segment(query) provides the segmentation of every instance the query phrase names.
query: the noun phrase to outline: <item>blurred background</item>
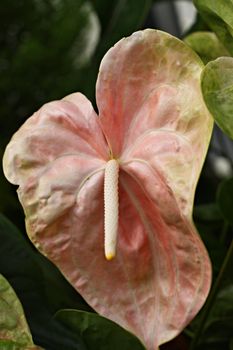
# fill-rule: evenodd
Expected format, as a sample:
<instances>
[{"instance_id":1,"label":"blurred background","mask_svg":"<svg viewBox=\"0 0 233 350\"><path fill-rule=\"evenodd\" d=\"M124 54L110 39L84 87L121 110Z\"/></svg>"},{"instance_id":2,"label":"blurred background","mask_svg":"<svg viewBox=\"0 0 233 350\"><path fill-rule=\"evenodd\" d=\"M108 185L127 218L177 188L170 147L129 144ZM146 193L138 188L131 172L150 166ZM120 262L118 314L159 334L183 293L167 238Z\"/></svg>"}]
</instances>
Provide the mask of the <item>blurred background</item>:
<instances>
[{"instance_id":1,"label":"blurred background","mask_svg":"<svg viewBox=\"0 0 233 350\"><path fill-rule=\"evenodd\" d=\"M209 30L208 26L198 13L191 0L168 1L148 0L19 0L15 1L1 0L0 7L0 94L1 98L0 111L0 156L2 157L5 147L12 135L29 116L43 104L54 99L59 99L72 92L79 91L85 94L95 106L95 84L100 62L106 51L120 39L139 29L148 28L161 29L181 38L197 30ZM199 183L195 200L194 218L212 259L215 279L219 272L231 239L232 229L222 216L216 203L216 192L221 181L232 176L233 149L232 143L216 126L208 155ZM38 299L34 302L25 293L25 283L14 277L17 271L9 267L16 255L10 255L8 245L4 254L0 251L0 268L12 283L23 303L34 336L38 343L49 349L74 349L61 346L62 340L54 347L46 345L52 341L47 333L46 337L42 331L38 331L38 323L46 324L45 317L35 308L35 304L44 306L43 301ZM24 215L15 193L15 188L8 183L0 169L0 212L12 221L25 235L24 222ZM225 325L222 315L219 319L215 314L214 323L210 323L211 327L207 329L207 335L220 331L217 343L213 339L200 345L197 349L233 349L233 328ZM161 349L188 349L189 340L198 328L198 317L185 333ZM74 293L54 268L50 266L51 275L43 266L45 279L53 280L54 285L65 291L70 297L68 305L77 306L72 304L75 298ZM226 306L233 302L228 293L224 302ZM47 290L46 294L51 303L54 291ZM62 305L59 299L54 310ZM229 200L229 206L233 206L233 201ZM231 318L233 325L233 315L226 315Z\"/></svg>"}]
</instances>

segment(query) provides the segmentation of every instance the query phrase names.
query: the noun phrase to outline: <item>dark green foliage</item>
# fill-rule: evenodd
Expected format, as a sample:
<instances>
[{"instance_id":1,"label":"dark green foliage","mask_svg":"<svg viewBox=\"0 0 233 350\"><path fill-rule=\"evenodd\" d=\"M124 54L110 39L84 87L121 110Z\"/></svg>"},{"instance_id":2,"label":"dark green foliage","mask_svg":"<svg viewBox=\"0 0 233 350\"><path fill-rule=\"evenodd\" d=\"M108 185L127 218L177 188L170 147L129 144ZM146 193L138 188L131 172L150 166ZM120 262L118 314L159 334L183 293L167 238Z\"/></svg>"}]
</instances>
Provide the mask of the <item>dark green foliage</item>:
<instances>
[{"instance_id":1,"label":"dark green foliage","mask_svg":"<svg viewBox=\"0 0 233 350\"><path fill-rule=\"evenodd\" d=\"M1 120L0 129L7 141L9 137L31 113L43 103L52 99L59 98L75 89L77 85L77 78L80 68L76 64L76 60L84 48L76 45L82 38L83 28L89 24L91 13L91 6L89 12L84 6L85 1L81 0L58 1L32 0L17 1L10 4L4 0L1 6L0 18L1 22L0 43L0 77L0 94L5 104L1 104Z\"/></svg>"},{"instance_id":2,"label":"dark green foliage","mask_svg":"<svg viewBox=\"0 0 233 350\"><path fill-rule=\"evenodd\" d=\"M201 58L204 64L206 64L210 61L215 59L221 56L229 56L229 53L219 40L214 33L205 31L200 31L198 32L191 33L191 34L184 38L185 43L189 45Z\"/></svg>"},{"instance_id":3,"label":"dark green foliage","mask_svg":"<svg viewBox=\"0 0 233 350\"><path fill-rule=\"evenodd\" d=\"M203 97L208 108L215 120L218 125L232 140L233 138L233 57L221 57L213 61L209 62L206 66L202 74L201 84Z\"/></svg>"},{"instance_id":4,"label":"dark green foliage","mask_svg":"<svg viewBox=\"0 0 233 350\"><path fill-rule=\"evenodd\" d=\"M73 332L83 339L87 350L94 350L98 349L105 350L133 350L145 350L144 346L140 343L138 339L113 322L107 319L96 314L85 312L81 312L77 310L61 310L56 314L55 318L63 323L69 330L73 330Z\"/></svg>"},{"instance_id":5,"label":"dark green foliage","mask_svg":"<svg viewBox=\"0 0 233 350\"><path fill-rule=\"evenodd\" d=\"M233 42L232 38L233 34L233 15L232 17L233 9L233 0L219 0L215 1L211 0L195 0L193 1L199 12L203 20L207 25L211 29L215 32L226 48L227 48L231 55L233 55Z\"/></svg>"},{"instance_id":6,"label":"dark green foliage","mask_svg":"<svg viewBox=\"0 0 233 350\"><path fill-rule=\"evenodd\" d=\"M191 324L190 328L193 339L190 350L198 349L229 349L233 331L233 277L232 273L233 253L233 244L232 242L225 257L221 268L215 280L214 281L212 289L204 307L196 318Z\"/></svg>"},{"instance_id":7,"label":"dark green foliage","mask_svg":"<svg viewBox=\"0 0 233 350\"><path fill-rule=\"evenodd\" d=\"M195 222L205 244L209 252L213 267L213 283L211 291L206 303L198 315L187 329L187 333L192 339L190 350L195 350L230 349L230 344L233 332L233 272L232 274L233 254L232 227L228 226L232 223L232 200L233 196L232 189L232 178L221 183L218 190L215 203L200 206L195 208L194 213Z\"/></svg>"},{"instance_id":8,"label":"dark green foliage","mask_svg":"<svg viewBox=\"0 0 233 350\"><path fill-rule=\"evenodd\" d=\"M90 309L74 289L65 280L56 268L46 259L40 255L16 227L0 213L0 271L7 279L17 294L23 306L29 326L32 332L35 343L49 350L69 350L78 349L82 350L86 349L78 346L77 337L73 336L59 324L53 320L53 314L61 308L68 307L90 310ZM82 344L81 339L78 343Z\"/></svg>"}]
</instances>

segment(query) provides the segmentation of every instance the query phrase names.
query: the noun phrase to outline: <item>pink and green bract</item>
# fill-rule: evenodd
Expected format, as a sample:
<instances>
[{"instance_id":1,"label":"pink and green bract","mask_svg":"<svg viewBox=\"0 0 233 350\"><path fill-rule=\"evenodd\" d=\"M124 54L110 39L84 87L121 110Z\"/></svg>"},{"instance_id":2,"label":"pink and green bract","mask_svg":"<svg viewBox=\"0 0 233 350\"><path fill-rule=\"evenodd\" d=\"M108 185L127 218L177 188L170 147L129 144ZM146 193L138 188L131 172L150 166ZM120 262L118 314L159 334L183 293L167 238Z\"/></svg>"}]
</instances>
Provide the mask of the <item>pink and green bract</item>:
<instances>
[{"instance_id":1,"label":"pink and green bract","mask_svg":"<svg viewBox=\"0 0 233 350\"><path fill-rule=\"evenodd\" d=\"M26 226L29 237L39 250L57 265L67 279L98 313L116 322L139 337L148 350L154 350L177 335L197 313L205 301L210 287L211 273L209 258L192 222L192 210L195 189L207 150L212 129L212 119L203 102L200 87L200 77L203 67L195 53L179 40L163 32L148 29L123 39L107 52L101 64L97 82L96 95L99 117L90 103L82 93L74 93L61 100L46 104L31 117L15 134L7 147L3 160L5 176L14 184L19 185L18 194L26 215ZM104 204L111 207L113 197L104 198L104 185L105 167L114 158L120 168L118 181L119 213L117 232L116 255L110 262L104 257Z\"/></svg>"}]
</instances>

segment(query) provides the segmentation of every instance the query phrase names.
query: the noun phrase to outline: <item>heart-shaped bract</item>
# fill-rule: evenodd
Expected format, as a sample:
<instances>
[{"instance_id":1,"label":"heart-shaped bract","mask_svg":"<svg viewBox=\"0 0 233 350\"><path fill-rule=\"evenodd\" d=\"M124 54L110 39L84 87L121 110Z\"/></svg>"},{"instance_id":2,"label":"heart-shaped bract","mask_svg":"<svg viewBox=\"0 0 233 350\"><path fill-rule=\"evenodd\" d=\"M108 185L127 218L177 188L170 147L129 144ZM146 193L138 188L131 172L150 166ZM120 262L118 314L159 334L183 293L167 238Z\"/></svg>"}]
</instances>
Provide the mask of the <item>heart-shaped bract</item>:
<instances>
[{"instance_id":1,"label":"heart-shaped bract","mask_svg":"<svg viewBox=\"0 0 233 350\"><path fill-rule=\"evenodd\" d=\"M30 118L24 124L14 136L7 147L4 158L4 169L6 177L13 183L19 185L18 194L25 211L27 231L30 238L40 251L55 263L70 282L97 312L118 323L138 336L149 350L157 349L159 345L176 336L196 314L204 303L210 287L211 271L208 255L192 223L192 209L195 188L207 150L212 129L212 119L203 102L200 87L200 76L203 66L196 54L179 40L163 32L148 29L123 39L107 52L101 63L96 89L99 118L89 102L80 92L69 95L62 100L46 104ZM119 189L119 220L115 224L117 244L115 258L108 262L104 255L104 207L111 208L113 217L116 222L118 200L116 196L117 185ZM105 172L111 160L119 167L119 179L113 190L111 198L111 176L107 186L110 192L104 193L104 180Z\"/></svg>"}]
</instances>

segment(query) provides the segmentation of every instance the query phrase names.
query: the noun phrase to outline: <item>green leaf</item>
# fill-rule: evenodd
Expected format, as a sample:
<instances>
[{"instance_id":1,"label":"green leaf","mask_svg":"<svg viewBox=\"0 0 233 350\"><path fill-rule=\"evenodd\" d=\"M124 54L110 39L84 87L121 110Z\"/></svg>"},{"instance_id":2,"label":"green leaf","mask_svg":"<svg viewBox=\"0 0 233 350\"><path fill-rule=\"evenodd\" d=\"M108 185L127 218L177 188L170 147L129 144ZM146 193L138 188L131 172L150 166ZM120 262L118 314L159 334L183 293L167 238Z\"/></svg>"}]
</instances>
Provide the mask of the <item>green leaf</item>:
<instances>
[{"instance_id":1,"label":"green leaf","mask_svg":"<svg viewBox=\"0 0 233 350\"><path fill-rule=\"evenodd\" d=\"M209 110L210 111L219 127L231 138L233 138L233 58L227 57L223 57L208 63L204 69L202 75L202 79L201 83L203 96L206 104Z\"/></svg>"},{"instance_id":2,"label":"green leaf","mask_svg":"<svg viewBox=\"0 0 233 350\"><path fill-rule=\"evenodd\" d=\"M101 25L102 32L103 34L106 30L111 20L112 14L114 12L114 8L116 7L118 0L110 0L112 1L106 0L91 0L91 2L99 18Z\"/></svg>"},{"instance_id":3,"label":"green leaf","mask_svg":"<svg viewBox=\"0 0 233 350\"><path fill-rule=\"evenodd\" d=\"M206 32L202 31L204 32L196 32L191 34L184 38L184 42L188 45L200 56L202 60L205 64L212 60L213 60L221 56L228 56L230 55L214 33L210 32Z\"/></svg>"},{"instance_id":4,"label":"green leaf","mask_svg":"<svg viewBox=\"0 0 233 350\"><path fill-rule=\"evenodd\" d=\"M102 57L105 52L120 39L125 36L129 36L132 32L137 30L142 24L152 4L152 0L115 0L111 1L107 0L92 0L93 5L97 10L102 21L104 30L102 34L103 34L103 38L100 46L98 49L98 54Z\"/></svg>"},{"instance_id":5,"label":"green leaf","mask_svg":"<svg viewBox=\"0 0 233 350\"><path fill-rule=\"evenodd\" d=\"M98 349L105 350L145 350L144 346L140 342L136 337L122 328L120 326L109 320L96 314L89 313L76 310L60 310L55 316L55 318L74 331L77 335L81 336L87 346L87 350L94 350Z\"/></svg>"},{"instance_id":6,"label":"green leaf","mask_svg":"<svg viewBox=\"0 0 233 350\"><path fill-rule=\"evenodd\" d=\"M229 234L229 226L228 222L232 224L233 204L233 178L221 182L217 192L217 203L209 204L211 215L208 214L210 221L205 221L205 205L203 212L201 211L200 215L196 215L196 219L199 227L199 221L201 221L211 230L207 233L204 229L204 234L201 232L210 254L213 263L214 273L213 277L215 281L212 288L207 302L199 314L188 328L187 333L195 336L192 343L191 350L209 350L230 349L230 342L233 332L233 276L232 272L233 258L233 241L231 244L227 253L226 248L226 241L221 240L221 228L218 229L218 221L212 221L214 218L214 212L216 211L221 213L222 218L226 220L223 226L222 232L226 239L227 230ZM208 227L214 223L215 227ZM222 265L220 269L220 261L222 261ZM219 231L217 236L215 230ZM215 278L217 271L218 273L217 278Z\"/></svg>"},{"instance_id":7,"label":"green leaf","mask_svg":"<svg viewBox=\"0 0 233 350\"><path fill-rule=\"evenodd\" d=\"M37 263L40 268L43 278L43 291L45 295L46 300L49 306L52 313L54 313L61 308L74 307L85 311L89 311L94 312L91 308L83 299L78 293L64 278L61 273L50 261L40 254L35 254L35 259Z\"/></svg>"},{"instance_id":8,"label":"green leaf","mask_svg":"<svg viewBox=\"0 0 233 350\"><path fill-rule=\"evenodd\" d=\"M219 293L218 293L214 304L212 308L206 323L204 330L205 338L208 338L208 342L212 342L212 343L216 342L229 341L229 339L233 333L233 282L224 288L220 289Z\"/></svg>"},{"instance_id":9,"label":"green leaf","mask_svg":"<svg viewBox=\"0 0 233 350\"><path fill-rule=\"evenodd\" d=\"M0 274L0 348L2 349L29 350L34 346L29 328L27 322L25 318L23 309L21 304L14 291L11 287L7 280Z\"/></svg>"},{"instance_id":10,"label":"green leaf","mask_svg":"<svg viewBox=\"0 0 233 350\"><path fill-rule=\"evenodd\" d=\"M9 281L13 287L23 305L28 322L34 339L36 343L46 348L46 350L86 350L82 340L53 320L53 315L60 307L68 307L85 308L86 304L76 291L70 286L55 267L46 259L40 255L18 229L6 218L0 213L0 271Z\"/></svg>"},{"instance_id":11,"label":"green leaf","mask_svg":"<svg viewBox=\"0 0 233 350\"><path fill-rule=\"evenodd\" d=\"M99 68L99 65L104 55L116 42L122 38L130 35L141 27L152 5L152 0L90 0L97 13L101 24L101 40L100 40L90 64L87 68L81 71L78 77L78 84L80 87L82 92L94 103L95 99L95 84Z\"/></svg>"},{"instance_id":12,"label":"green leaf","mask_svg":"<svg viewBox=\"0 0 233 350\"><path fill-rule=\"evenodd\" d=\"M220 40L227 49L233 56L233 0L194 0L194 3L201 15L203 19L207 24L216 34Z\"/></svg>"},{"instance_id":13,"label":"green leaf","mask_svg":"<svg viewBox=\"0 0 233 350\"><path fill-rule=\"evenodd\" d=\"M202 31L209 31L209 27L208 26L203 20L199 13L197 13L196 17L194 22L185 34L186 36L192 33Z\"/></svg>"},{"instance_id":14,"label":"green leaf","mask_svg":"<svg viewBox=\"0 0 233 350\"><path fill-rule=\"evenodd\" d=\"M219 207L223 216L227 222L233 226L233 178L231 178L224 181L220 184L219 189L217 193L217 198Z\"/></svg>"},{"instance_id":15,"label":"green leaf","mask_svg":"<svg viewBox=\"0 0 233 350\"><path fill-rule=\"evenodd\" d=\"M226 348L225 344L230 344L233 332L233 277L232 273L233 257L233 240L232 240L217 278L212 288L206 303L200 314L198 316L198 320L194 320L193 326L195 335L191 344L190 350L199 349L203 349L203 344L205 349L216 349L215 345L218 344L219 348Z\"/></svg>"},{"instance_id":16,"label":"green leaf","mask_svg":"<svg viewBox=\"0 0 233 350\"><path fill-rule=\"evenodd\" d=\"M32 288L37 288L39 293L43 293L48 302L52 313L64 307L70 307L82 309L90 311L91 309L77 292L64 278L59 271L50 261L40 254L38 252L30 243L26 235L25 236L5 217L0 212L0 238L1 242L0 249L0 269L6 276L17 277L17 281L20 282L20 277L27 279L31 284Z\"/></svg>"},{"instance_id":17,"label":"green leaf","mask_svg":"<svg viewBox=\"0 0 233 350\"><path fill-rule=\"evenodd\" d=\"M191 350L193 349L198 350L217 349L215 350L224 349L229 349L229 345L233 332L233 281L228 283L224 283L219 290L213 303L212 306L202 330L201 334L199 334L199 338ZM202 311L198 318L192 323L190 329L195 333L206 310L206 305L202 310ZM228 278L231 274L231 272L228 272Z\"/></svg>"}]
</instances>

